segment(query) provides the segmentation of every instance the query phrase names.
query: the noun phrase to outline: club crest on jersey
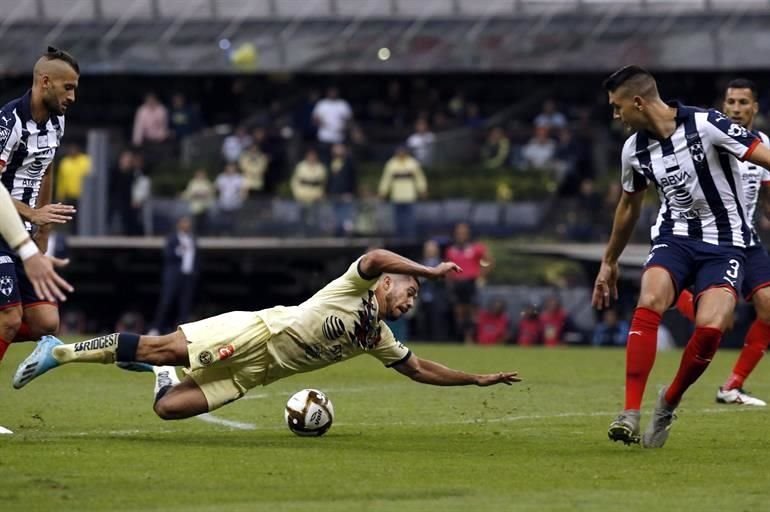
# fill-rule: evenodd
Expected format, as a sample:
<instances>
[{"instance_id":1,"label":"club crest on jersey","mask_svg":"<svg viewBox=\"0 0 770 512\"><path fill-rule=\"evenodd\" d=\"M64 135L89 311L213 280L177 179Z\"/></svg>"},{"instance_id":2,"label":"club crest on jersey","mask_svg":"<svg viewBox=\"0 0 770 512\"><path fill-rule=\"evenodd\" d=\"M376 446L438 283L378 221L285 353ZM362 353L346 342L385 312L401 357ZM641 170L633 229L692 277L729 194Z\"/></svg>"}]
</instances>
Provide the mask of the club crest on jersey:
<instances>
[{"instance_id":1,"label":"club crest on jersey","mask_svg":"<svg viewBox=\"0 0 770 512\"><path fill-rule=\"evenodd\" d=\"M14 281L12 277L7 275L0 277L0 292L7 297L11 295L14 285Z\"/></svg>"},{"instance_id":2,"label":"club crest on jersey","mask_svg":"<svg viewBox=\"0 0 770 512\"><path fill-rule=\"evenodd\" d=\"M701 142L695 142L689 146L689 150L692 157L695 162L699 163L705 160L705 153Z\"/></svg>"},{"instance_id":3,"label":"club crest on jersey","mask_svg":"<svg viewBox=\"0 0 770 512\"><path fill-rule=\"evenodd\" d=\"M330 316L325 319L323 324L322 329L324 335L327 339L331 341L337 339L345 333L345 326L343 321L338 317L334 316Z\"/></svg>"},{"instance_id":4,"label":"club crest on jersey","mask_svg":"<svg viewBox=\"0 0 770 512\"><path fill-rule=\"evenodd\" d=\"M374 302L374 291L368 290L368 298L361 298L362 305L358 312L358 321L355 322L353 330L348 332L350 340L364 350L374 349L381 339L381 329L377 315L377 309Z\"/></svg>"},{"instance_id":5,"label":"club crest on jersey","mask_svg":"<svg viewBox=\"0 0 770 512\"><path fill-rule=\"evenodd\" d=\"M198 359L199 363L203 366L207 366L211 364L213 362L214 358L212 352L208 351L204 351L199 354Z\"/></svg>"}]
</instances>

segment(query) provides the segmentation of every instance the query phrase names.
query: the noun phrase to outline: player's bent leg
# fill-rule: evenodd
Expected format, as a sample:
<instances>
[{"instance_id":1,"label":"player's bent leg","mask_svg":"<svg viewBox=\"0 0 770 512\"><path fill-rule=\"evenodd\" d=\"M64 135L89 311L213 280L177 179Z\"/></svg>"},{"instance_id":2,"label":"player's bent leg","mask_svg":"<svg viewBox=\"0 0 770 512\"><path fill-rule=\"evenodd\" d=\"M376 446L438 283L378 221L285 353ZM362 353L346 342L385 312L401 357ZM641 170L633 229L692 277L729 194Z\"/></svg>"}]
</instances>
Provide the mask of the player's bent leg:
<instances>
[{"instance_id":1,"label":"player's bent leg","mask_svg":"<svg viewBox=\"0 0 770 512\"><path fill-rule=\"evenodd\" d=\"M33 305L24 307L22 320L23 324L26 328L24 334L25 340L18 339L15 341L23 341L36 340L47 335L56 335L59 328L60 320L58 308L56 305L46 302L41 302Z\"/></svg>"},{"instance_id":2,"label":"player's bent leg","mask_svg":"<svg viewBox=\"0 0 770 512\"><path fill-rule=\"evenodd\" d=\"M168 420L173 420L189 418L209 411L209 405L205 395L194 379L188 376L178 384L170 387L164 392L162 387L159 391L164 393L155 401L154 407L154 411L161 419Z\"/></svg>"},{"instance_id":3,"label":"player's bent leg","mask_svg":"<svg viewBox=\"0 0 770 512\"><path fill-rule=\"evenodd\" d=\"M14 304L0 309L0 360L1 362L9 346L14 339L22 323L22 309L20 304Z\"/></svg>"}]
</instances>

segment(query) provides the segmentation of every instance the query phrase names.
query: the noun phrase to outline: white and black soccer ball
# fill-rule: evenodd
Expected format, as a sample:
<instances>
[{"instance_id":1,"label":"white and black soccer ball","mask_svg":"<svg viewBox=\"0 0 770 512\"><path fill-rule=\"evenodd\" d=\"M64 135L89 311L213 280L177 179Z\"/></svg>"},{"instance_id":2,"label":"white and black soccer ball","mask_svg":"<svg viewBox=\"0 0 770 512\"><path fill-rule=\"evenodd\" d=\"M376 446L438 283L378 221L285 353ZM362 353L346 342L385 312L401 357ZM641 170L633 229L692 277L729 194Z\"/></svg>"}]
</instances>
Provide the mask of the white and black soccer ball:
<instances>
[{"instance_id":1,"label":"white and black soccer ball","mask_svg":"<svg viewBox=\"0 0 770 512\"><path fill-rule=\"evenodd\" d=\"M301 436L320 436L326 433L333 423L334 411L332 403L326 395L320 391L313 389L304 389L294 394L288 401L285 410L285 420L288 427L295 434Z\"/></svg>"}]
</instances>

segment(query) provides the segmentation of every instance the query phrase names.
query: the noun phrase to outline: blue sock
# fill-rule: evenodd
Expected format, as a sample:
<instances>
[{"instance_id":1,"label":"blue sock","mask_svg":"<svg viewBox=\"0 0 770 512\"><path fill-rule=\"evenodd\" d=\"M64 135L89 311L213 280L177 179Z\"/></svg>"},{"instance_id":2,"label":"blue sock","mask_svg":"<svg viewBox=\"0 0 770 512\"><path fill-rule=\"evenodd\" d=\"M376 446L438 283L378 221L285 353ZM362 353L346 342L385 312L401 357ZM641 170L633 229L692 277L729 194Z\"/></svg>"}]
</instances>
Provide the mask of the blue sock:
<instances>
[{"instance_id":1,"label":"blue sock","mask_svg":"<svg viewBox=\"0 0 770 512\"><path fill-rule=\"evenodd\" d=\"M116 350L116 362L132 362L136 361L136 354L140 338L140 335L131 333L119 333L118 338L118 342Z\"/></svg>"}]
</instances>

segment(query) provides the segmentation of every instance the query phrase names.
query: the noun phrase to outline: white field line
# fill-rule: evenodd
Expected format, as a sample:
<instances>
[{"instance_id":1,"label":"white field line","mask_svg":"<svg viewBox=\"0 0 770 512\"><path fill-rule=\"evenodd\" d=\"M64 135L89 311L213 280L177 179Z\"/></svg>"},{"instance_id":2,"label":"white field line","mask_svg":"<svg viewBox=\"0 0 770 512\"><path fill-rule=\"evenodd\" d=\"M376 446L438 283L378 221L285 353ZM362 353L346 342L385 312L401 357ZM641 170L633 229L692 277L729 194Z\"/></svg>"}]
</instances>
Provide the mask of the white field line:
<instances>
[{"instance_id":1,"label":"white field line","mask_svg":"<svg viewBox=\"0 0 770 512\"><path fill-rule=\"evenodd\" d=\"M210 413L205 413L194 417L197 419L209 423L223 426L238 430L253 430L257 429L257 425L250 423L240 422L221 418Z\"/></svg>"}]
</instances>

